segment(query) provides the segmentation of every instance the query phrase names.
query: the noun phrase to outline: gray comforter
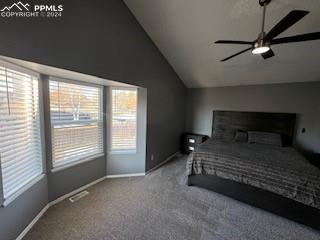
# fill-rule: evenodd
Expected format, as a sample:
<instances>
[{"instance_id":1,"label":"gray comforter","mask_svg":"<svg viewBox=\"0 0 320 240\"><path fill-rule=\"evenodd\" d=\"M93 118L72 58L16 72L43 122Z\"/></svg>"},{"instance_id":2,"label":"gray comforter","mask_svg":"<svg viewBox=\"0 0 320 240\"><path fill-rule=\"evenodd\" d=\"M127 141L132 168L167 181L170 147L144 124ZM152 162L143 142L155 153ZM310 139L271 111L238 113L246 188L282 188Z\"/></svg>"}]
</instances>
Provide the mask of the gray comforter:
<instances>
[{"instance_id":1,"label":"gray comforter","mask_svg":"<svg viewBox=\"0 0 320 240\"><path fill-rule=\"evenodd\" d=\"M243 183L266 190L273 192L313 207L320 209L320 170L312 165L291 147L276 147L258 144L254 144L234 142L230 142L214 139L210 139L199 146L189 157L187 164L187 174L190 175L202 174L207 175L214 175L223 178Z\"/></svg>"}]
</instances>

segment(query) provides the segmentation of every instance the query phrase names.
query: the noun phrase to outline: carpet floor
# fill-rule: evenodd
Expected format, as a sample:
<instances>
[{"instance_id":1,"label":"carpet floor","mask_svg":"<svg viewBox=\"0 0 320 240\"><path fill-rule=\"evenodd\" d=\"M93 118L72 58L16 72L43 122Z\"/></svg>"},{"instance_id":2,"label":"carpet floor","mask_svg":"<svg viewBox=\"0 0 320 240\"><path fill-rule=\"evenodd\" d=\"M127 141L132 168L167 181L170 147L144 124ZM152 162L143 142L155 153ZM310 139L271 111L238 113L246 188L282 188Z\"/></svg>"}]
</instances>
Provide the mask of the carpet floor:
<instances>
[{"instance_id":1,"label":"carpet floor","mask_svg":"<svg viewBox=\"0 0 320 240\"><path fill-rule=\"evenodd\" d=\"M278 239L285 240L320 240L320 233L312 229L234 200L213 192L195 187L187 187L186 182L185 170L186 162L186 155L175 159L159 169L144 177L116 179L108 179L88 189L90 194L75 203L66 200L50 208L27 235L24 239L41 240L126 240L134 239L139 240L167 239L196 240L272 240Z\"/></svg>"}]
</instances>

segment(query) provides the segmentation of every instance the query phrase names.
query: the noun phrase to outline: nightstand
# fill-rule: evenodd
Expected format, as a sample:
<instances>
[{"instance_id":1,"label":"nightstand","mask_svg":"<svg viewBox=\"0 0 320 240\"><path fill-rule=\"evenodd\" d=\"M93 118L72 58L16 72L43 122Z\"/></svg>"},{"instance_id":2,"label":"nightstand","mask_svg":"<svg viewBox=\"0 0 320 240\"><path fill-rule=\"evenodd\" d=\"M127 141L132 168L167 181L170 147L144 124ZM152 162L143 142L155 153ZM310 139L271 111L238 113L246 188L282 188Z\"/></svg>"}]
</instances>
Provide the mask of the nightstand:
<instances>
[{"instance_id":1,"label":"nightstand","mask_svg":"<svg viewBox=\"0 0 320 240\"><path fill-rule=\"evenodd\" d=\"M320 153L313 153L311 157L310 156L309 160L312 164L320 169Z\"/></svg>"},{"instance_id":2,"label":"nightstand","mask_svg":"<svg viewBox=\"0 0 320 240\"><path fill-rule=\"evenodd\" d=\"M185 133L182 135L181 144L181 149L182 153L188 154L194 151L196 147L205 141L209 138L207 135L196 134L190 133Z\"/></svg>"}]
</instances>

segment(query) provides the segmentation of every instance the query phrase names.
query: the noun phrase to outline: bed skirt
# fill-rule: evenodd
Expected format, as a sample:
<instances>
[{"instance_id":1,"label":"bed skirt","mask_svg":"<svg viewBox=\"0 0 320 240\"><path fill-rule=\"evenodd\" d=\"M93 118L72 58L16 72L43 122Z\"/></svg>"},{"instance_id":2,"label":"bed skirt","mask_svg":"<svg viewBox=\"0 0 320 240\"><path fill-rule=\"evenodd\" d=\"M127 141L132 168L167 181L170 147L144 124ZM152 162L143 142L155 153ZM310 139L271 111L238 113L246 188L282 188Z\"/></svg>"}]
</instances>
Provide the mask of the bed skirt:
<instances>
[{"instance_id":1,"label":"bed skirt","mask_svg":"<svg viewBox=\"0 0 320 240\"><path fill-rule=\"evenodd\" d=\"M320 210L315 208L298 202L274 193L248 185L230 180L221 178L213 175L192 175L188 177L188 186L198 186L224 195L245 203L264 210L305 225L320 231Z\"/></svg>"}]
</instances>

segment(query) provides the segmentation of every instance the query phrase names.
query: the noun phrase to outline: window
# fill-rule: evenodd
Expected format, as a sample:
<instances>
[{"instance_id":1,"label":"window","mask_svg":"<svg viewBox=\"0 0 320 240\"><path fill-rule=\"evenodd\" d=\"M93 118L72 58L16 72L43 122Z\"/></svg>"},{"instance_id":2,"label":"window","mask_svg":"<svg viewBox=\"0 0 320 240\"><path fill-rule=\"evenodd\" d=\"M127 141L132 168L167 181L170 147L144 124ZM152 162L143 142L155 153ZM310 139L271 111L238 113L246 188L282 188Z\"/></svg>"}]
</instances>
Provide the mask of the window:
<instances>
[{"instance_id":1,"label":"window","mask_svg":"<svg viewBox=\"0 0 320 240\"><path fill-rule=\"evenodd\" d=\"M137 121L137 89L112 88L112 112L111 141L111 151L136 150Z\"/></svg>"},{"instance_id":2,"label":"window","mask_svg":"<svg viewBox=\"0 0 320 240\"><path fill-rule=\"evenodd\" d=\"M0 152L2 179L3 199L7 199L15 194L22 188L43 173L41 145L39 106L39 97L38 76L21 71L17 71L12 68L0 66Z\"/></svg>"},{"instance_id":3,"label":"window","mask_svg":"<svg viewBox=\"0 0 320 240\"><path fill-rule=\"evenodd\" d=\"M50 90L50 104L52 144L53 164L53 168L58 168L62 166L72 164L76 162L87 160L103 154L103 136L102 105L102 88L90 86L50 80L49 86Z\"/></svg>"}]
</instances>

